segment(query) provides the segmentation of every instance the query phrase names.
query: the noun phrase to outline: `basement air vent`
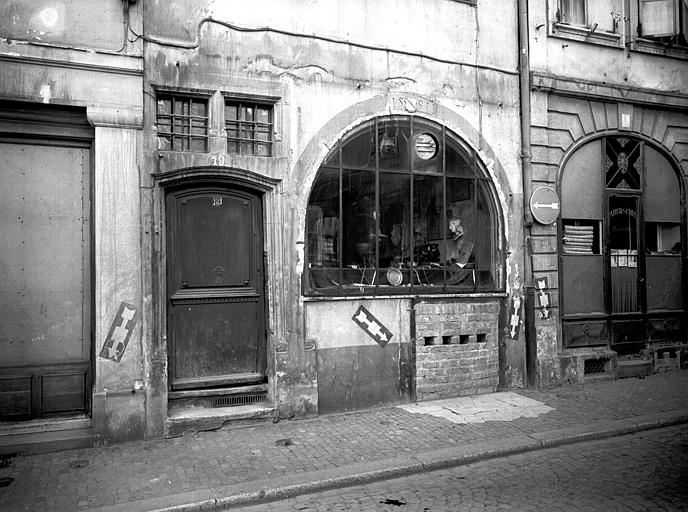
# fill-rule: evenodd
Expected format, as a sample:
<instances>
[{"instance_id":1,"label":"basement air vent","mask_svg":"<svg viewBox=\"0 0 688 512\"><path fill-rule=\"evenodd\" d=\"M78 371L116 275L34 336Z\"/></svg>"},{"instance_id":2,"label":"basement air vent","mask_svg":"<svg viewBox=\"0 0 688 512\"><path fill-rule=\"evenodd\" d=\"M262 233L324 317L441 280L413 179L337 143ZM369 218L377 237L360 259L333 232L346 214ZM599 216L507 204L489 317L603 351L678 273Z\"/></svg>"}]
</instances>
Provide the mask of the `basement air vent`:
<instances>
[{"instance_id":1,"label":"basement air vent","mask_svg":"<svg viewBox=\"0 0 688 512\"><path fill-rule=\"evenodd\" d=\"M213 399L213 408L240 406L266 402L266 393L247 393L245 394L230 395L221 397L217 397Z\"/></svg>"},{"instance_id":2,"label":"basement air vent","mask_svg":"<svg viewBox=\"0 0 688 512\"><path fill-rule=\"evenodd\" d=\"M584 375L594 374L605 373L605 369L606 363L610 360L607 358L600 359L589 359L584 361Z\"/></svg>"},{"instance_id":3,"label":"basement air vent","mask_svg":"<svg viewBox=\"0 0 688 512\"><path fill-rule=\"evenodd\" d=\"M12 463L13 462L13 458L16 458L17 454L18 453L8 453L6 454L0 454L0 468L5 468L9 467Z\"/></svg>"}]
</instances>

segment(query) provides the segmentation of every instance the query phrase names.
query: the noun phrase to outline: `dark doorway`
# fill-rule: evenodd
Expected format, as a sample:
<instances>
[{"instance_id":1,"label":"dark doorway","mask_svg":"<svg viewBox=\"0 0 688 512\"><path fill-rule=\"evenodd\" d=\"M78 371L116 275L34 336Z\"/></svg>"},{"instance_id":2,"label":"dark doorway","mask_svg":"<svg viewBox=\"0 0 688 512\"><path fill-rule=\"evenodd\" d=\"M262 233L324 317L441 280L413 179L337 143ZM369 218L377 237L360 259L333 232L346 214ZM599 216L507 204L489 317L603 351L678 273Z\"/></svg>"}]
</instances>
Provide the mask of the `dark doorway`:
<instances>
[{"instance_id":1,"label":"dark doorway","mask_svg":"<svg viewBox=\"0 0 688 512\"><path fill-rule=\"evenodd\" d=\"M265 381L266 351L262 209L261 196L246 190L219 186L198 186L171 191L166 197L167 229L167 301L169 384L171 390L202 389L261 383Z\"/></svg>"}]
</instances>

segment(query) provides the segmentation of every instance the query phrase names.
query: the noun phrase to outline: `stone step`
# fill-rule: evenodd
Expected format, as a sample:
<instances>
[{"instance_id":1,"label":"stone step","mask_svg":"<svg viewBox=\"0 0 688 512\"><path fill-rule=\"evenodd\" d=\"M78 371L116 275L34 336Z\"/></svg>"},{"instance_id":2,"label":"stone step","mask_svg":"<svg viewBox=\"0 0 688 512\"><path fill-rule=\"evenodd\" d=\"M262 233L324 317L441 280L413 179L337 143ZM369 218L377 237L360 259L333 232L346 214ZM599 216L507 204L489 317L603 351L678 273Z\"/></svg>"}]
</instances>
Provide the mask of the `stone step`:
<instances>
[{"instance_id":1,"label":"stone step","mask_svg":"<svg viewBox=\"0 0 688 512\"><path fill-rule=\"evenodd\" d=\"M169 410L166 423L167 437L174 437L192 432L217 430L221 428L229 428L247 426L274 421L277 413L277 408L269 404L254 404L249 405L226 407L174 407Z\"/></svg>"},{"instance_id":2,"label":"stone step","mask_svg":"<svg viewBox=\"0 0 688 512\"><path fill-rule=\"evenodd\" d=\"M617 378L648 376L652 373L652 361L644 359L632 359L630 360L619 360L617 363Z\"/></svg>"},{"instance_id":3,"label":"stone step","mask_svg":"<svg viewBox=\"0 0 688 512\"><path fill-rule=\"evenodd\" d=\"M16 422L5 424L0 427L0 453L4 454L11 453L17 453L17 455L27 455L72 449L93 447L93 432L90 418L79 418L77 419L41 420L22 422Z\"/></svg>"}]
</instances>

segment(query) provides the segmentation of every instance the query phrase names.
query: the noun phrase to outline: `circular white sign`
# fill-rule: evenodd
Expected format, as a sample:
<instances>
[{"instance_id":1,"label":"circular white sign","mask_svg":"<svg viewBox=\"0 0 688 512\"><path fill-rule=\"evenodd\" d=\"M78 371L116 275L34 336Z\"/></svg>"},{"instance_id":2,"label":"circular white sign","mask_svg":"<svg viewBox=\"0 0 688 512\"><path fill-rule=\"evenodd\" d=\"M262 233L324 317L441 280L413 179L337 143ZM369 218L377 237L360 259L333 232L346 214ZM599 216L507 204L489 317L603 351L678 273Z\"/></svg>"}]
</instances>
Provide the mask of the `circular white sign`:
<instances>
[{"instance_id":1,"label":"circular white sign","mask_svg":"<svg viewBox=\"0 0 688 512\"><path fill-rule=\"evenodd\" d=\"M560 211L560 200L558 195L554 189L546 186L543 186L536 189L532 194L530 200L530 206L531 212L536 221L542 224L547 225L554 223L558 218Z\"/></svg>"}]
</instances>

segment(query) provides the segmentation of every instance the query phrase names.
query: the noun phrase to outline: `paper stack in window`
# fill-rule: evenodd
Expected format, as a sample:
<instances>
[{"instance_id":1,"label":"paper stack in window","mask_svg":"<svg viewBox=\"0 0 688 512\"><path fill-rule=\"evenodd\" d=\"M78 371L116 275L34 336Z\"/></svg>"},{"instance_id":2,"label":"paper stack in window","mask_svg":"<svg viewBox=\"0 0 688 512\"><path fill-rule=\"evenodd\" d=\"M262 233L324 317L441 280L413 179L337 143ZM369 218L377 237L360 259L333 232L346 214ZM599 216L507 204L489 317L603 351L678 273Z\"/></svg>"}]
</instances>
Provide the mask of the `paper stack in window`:
<instances>
[{"instance_id":1,"label":"paper stack in window","mask_svg":"<svg viewBox=\"0 0 688 512\"><path fill-rule=\"evenodd\" d=\"M580 226L564 225L563 245L564 253L567 254L594 254L592 249L594 238L594 226Z\"/></svg>"}]
</instances>

